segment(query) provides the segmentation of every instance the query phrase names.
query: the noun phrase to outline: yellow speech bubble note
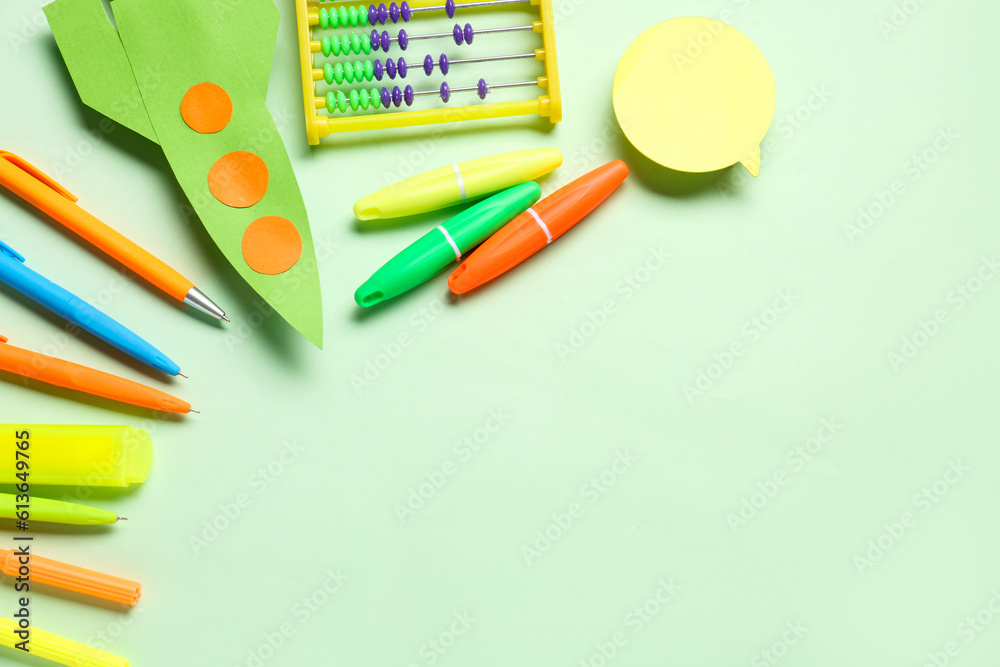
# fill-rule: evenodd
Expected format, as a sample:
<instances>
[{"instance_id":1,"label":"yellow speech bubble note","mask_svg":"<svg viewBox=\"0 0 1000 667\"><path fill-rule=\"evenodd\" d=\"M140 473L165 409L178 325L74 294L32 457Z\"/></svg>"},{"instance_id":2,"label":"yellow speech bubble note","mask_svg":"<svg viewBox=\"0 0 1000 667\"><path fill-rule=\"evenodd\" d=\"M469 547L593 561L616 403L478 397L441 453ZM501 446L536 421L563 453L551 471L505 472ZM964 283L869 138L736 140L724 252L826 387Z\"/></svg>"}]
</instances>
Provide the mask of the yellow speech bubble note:
<instances>
[{"instance_id":1,"label":"yellow speech bubble note","mask_svg":"<svg viewBox=\"0 0 1000 667\"><path fill-rule=\"evenodd\" d=\"M614 108L620 126L631 143L651 160L674 170L698 173L715 171L740 162L754 177L758 175L761 161L760 144L773 120L776 98L774 78L764 56L746 36L726 24L707 18L687 17L666 21L646 31L627 50L617 70L613 91Z\"/></svg>"}]
</instances>

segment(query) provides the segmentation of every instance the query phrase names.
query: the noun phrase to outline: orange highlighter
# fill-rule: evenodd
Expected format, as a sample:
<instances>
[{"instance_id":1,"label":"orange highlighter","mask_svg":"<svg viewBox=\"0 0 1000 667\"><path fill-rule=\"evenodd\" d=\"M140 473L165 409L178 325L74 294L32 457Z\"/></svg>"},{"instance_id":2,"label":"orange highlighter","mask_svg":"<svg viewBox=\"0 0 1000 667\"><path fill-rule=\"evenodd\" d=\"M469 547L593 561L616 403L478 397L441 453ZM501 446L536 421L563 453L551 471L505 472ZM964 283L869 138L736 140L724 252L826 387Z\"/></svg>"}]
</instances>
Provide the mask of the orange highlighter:
<instances>
[{"instance_id":1,"label":"orange highlighter","mask_svg":"<svg viewBox=\"0 0 1000 667\"><path fill-rule=\"evenodd\" d=\"M10 577L25 576L20 570L20 566L28 566L30 581L49 585L63 589L133 606L137 603L141 593L141 584L137 582L27 553L13 549L0 549L0 571Z\"/></svg>"},{"instance_id":2,"label":"orange highlighter","mask_svg":"<svg viewBox=\"0 0 1000 667\"><path fill-rule=\"evenodd\" d=\"M538 252L566 232L589 214L615 191L630 173L627 165L619 159L598 168L563 187L533 206L502 228L479 247L449 276L448 287L454 294L463 294L499 276Z\"/></svg>"},{"instance_id":3,"label":"orange highlighter","mask_svg":"<svg viewBox=\"0 0 1000 667\"><path fill-rule=\"evenodd\" d=\"M187 413L191 411L190 404L156 389L133 381L77 364L9 345L6 337L0 335L0 370L49 384L137 406L166 412Z\"/></svg>"}]
</instances>

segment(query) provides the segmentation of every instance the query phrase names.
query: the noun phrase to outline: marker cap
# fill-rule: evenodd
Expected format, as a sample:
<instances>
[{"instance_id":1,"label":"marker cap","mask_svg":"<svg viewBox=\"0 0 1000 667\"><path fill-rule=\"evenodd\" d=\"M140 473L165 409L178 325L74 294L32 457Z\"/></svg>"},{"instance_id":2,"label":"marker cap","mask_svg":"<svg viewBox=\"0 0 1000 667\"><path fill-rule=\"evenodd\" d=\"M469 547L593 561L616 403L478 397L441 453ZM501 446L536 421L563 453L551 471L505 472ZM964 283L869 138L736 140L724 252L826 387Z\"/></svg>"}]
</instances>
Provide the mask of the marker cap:
<instances>
[{"instance_id":1,"label":"marker cap","mask_svg":"<svg viewBox=\"0 0 1000 667\"><path fill-rule=\"evenodd\" d=\"M124 426L103 426L0 424L0 484L16 484L15 453L19 442L26 440L31 461L31 484L36 485L97 486L122 487L144 482L150 473L153 458L152 439L147 431Z\"/></svg>"}]
</instances>

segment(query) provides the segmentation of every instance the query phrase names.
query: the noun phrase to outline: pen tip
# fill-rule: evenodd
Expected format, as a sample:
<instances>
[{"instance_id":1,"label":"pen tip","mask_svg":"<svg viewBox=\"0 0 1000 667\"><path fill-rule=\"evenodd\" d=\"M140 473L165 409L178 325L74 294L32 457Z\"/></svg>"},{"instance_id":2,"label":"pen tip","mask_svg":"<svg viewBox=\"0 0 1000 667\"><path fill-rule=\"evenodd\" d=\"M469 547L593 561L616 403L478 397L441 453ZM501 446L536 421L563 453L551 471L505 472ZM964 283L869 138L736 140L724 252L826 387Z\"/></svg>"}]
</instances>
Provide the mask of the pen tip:
<instances>
[{"instance_id":1,"label":"pen tip","mask_svg":"<svg viewBox=\"0 0 1000 667\"><path fill-rule=\"evenodd\" d=\"M178 372L177 374L181 377L188 379L188 376L183 373L179 371Z\"/></svg>"},{"instance_id":2,"label":"pen tip","mask_svg":"<svg viewBox=\"0 0 1000 667\"><path fill-rule=\"evenodd\" d=\"M231 321L224 313L221 317L221 319L227 322L231 322Z\"/></svg>"},{"instance_id":3,"label":"pen tip","mask_svg":"<svg viewBox=\"0 0 1000 667\"><path fill-rule=\"evenodd\" d=\"M193 412L199 414L200 414L200 411L196 410L192 408L189 408L189 412Z\"/></svg>"},{"instance_id":4,"label":"pen tip","mask_svg":"<svg viewBox=\"0 0 1000 667\"><path fill-rule=\"evenodd\" d=\"M126 521L127 519L127 517L117 517L117 520L120 521Z\"/></svg>"}]
</instances>

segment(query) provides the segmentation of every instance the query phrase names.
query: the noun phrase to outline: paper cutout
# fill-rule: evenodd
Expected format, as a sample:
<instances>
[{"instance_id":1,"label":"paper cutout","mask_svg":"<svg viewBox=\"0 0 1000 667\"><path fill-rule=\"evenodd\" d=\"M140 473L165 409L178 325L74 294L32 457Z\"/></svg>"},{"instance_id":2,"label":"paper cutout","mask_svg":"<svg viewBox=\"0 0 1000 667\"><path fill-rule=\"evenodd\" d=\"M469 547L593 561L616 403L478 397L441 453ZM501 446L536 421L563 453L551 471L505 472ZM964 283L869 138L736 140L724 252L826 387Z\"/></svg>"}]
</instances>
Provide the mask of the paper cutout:
<instances>
[{"instance_id":1,"label":"paper cutout","mask_svg":"<svg viewBox=\"0 0 1000 667\"><path fill-rule=\"evenodd\" d=\"M272 0L242 0L239 4L205 2L201 0L117 0L112 4L120 41L132 69L127 73L137 86L145 114L179 182L209 233L236 270L279 314L318 346L322 345L322 307L315 252L305 207L286 151L262 97L266 89L277 26L278 14ZM300 235L303 256L312 261L299 261L279 276L262 274L249 267L242 250L244 232L254 220L266 215L279 215L290 221ZM212 197L207 185L208 173L220 157L239 150L252 151L266 163L269 183L263 199L251 208L229 208ZM103 67L90 45L90 34L81 34L81 27L66 18L99 13L107 24L101 0L56 0L49 13L60 18L51 27L76 83L86 90L93 72ZM227 92L233 103L232 119L223 131L213 134L193 133L179 113L181 98L194 84L214 82ZM91 100L103 109L113 106L115 99Z\"/></svg>"},{"instance_id":2,"label":"paper cutout","mask_svg":"<svg viewBox=\"0 0 1000 667\"><path fill-rule=\"evenodd\" d=\"M224 89L215 84L206 82L191 87L185 94L181 102L181 115L187 125L198 133L216 133L225 128L232 116L232 101Z\"/></svg>"},{"instance_id":3,"label":"paper cutout","mask_svg":"<svg viewBox=\"0 0 1000 667\"><path fill-rule=\"evenodd\" d=\"M281 274L290 269L299 259L302 253L302 242L298 230L290 221L279 216L267 216L254 221L245 231L242 242L242 251L247 264L257 272L269 275Z\"/></svg>"},{"instance_id":4,"label":"paper cutout","mask_svg":"<svg viewBox=\"0 0 1000 667\"><path fill-rule=\"evenodd\" d=\"M666 21L643 33L627 50L616 72L613 94L615 112L624 133L637 149L652 160L671 169L688 172L707 172L723 169L739 162L756 178L760 167L760 145L773 119L775 107L775 85L772 73L763 55L747 37L728 25L712 19L689 17Z\"/></svg>"},{"instance_id":5,"label":"paper cutout","mask_svg":"<svg viewBox=\"0 0 1000 667\"><path fill-rule=\"evenodd\" d=\"M233 50L239 54L261 97L266 97L277 37L279 21L279 13L273 0L229 0L222 2L217 1L203 2L213 14L217 21L223 28Z\"/></svg>"},{"instance_id":6,"label":"paper cutout","mask_svg":"<svg viewBox=\"0 0 1000 667\"><path fill-rule=\"evenodd\" d=\"M58 35L57 44L70 72L82 101L88 106L154 142L158 140L146 113L130 63L117 33L109 21L102 2L89 0L71 0L47 4L43 10L54 34Z\"/></svg>"},{"instance_id":7,"label":"paper cutout","mask_svg":"<svg viewBox=\"0 0 1000 667\"><path fill-rule=\"evenodd\" d=\"M246 208L254 205L261 201L266 193L268 185L268 172L266 164L260 157L247 151L234 151L223 156L210 168L208 175L208 185L211 192L219 201L231 207Z\"/></svg>"}]
</instances>

